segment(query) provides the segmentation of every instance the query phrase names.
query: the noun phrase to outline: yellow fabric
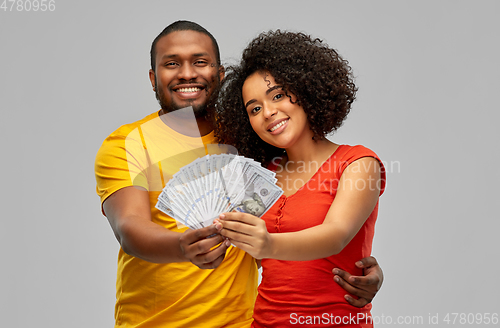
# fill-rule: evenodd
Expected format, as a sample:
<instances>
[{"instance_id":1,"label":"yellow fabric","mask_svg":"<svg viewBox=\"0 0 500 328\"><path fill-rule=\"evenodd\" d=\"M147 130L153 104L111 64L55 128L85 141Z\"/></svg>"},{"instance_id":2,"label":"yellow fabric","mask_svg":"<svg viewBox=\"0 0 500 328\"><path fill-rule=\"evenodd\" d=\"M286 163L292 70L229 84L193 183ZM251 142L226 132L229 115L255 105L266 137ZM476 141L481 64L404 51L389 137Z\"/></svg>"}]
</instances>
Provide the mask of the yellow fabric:
<instances>
[{"instance_id":1,"label":"yellow fabric","mask_svg":"<svg viewBox=\"0 0 500 328\"><path fill-rule=\"evenodd\" d=\"M228 250L222 264L216 270L202 270L190 263L155 264L128 255L120 248L118 259L117 287L115 314L116 327L158 327L250 327L253 309L257 291L257 267L254 259L244 252L231 246ZM220 152L219 146L214 144L213 133L203 137L193 138L177 133L164 124L158 114L154 113L137 122L120 127L104 141L96 157L95 168L97 184L97 192L101 199L101 204L113 193L122 188L134 185L142 187L149 191L150 202L153 221L173 231L182 232L185 228L179 229L174 219L164 214L155 208L157 198L165 184L181 167L206 154Z\"/></svg>"}]
</instances>

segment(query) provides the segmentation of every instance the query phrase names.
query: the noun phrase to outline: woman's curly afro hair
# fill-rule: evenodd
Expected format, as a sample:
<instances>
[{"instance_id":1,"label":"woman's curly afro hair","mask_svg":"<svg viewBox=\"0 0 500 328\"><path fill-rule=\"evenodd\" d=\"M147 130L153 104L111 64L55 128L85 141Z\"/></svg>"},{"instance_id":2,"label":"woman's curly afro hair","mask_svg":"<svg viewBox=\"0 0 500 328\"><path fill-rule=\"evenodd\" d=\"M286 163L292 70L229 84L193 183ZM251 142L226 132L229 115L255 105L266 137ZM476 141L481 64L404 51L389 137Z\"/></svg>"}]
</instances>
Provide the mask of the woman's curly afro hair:
<instances>
[{"instance_id":1,"label":"woman's curly afro hair","mask_svg":"<svg viewBox=\"0 0 500 328\"><path fill-rule=\"evenodd\" d=\"M254 39L243 52L242 59L239 65L228 67L226 77L214 94L215 110L212 114L215 123L215 135L219 143L235 146L240 155L252 158L264 164L283 153L283 150L263 142L252 128L242 98L242 88L245 81L250 75L258 71L268 72L283 89L292 102L291 94L296 95L296 101L304 110L307 115L310 128L313 132L315 140L319 140L340 127L348 114L355 98L357 89L354 83L351 69L346 60L342 59L336 51L319 39L314 39L305 34L277 30L263 33Z\"/></svg>"}]
</instances>

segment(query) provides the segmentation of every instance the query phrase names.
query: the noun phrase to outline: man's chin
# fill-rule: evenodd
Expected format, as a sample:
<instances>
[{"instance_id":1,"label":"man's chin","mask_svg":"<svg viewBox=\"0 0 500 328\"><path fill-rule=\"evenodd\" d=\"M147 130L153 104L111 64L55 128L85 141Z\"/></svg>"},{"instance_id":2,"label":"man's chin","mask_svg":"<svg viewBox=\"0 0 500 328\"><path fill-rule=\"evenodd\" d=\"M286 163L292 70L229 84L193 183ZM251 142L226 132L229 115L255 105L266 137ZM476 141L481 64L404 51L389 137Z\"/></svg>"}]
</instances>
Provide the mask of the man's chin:
<instances>
[{"instance_id":1,"label":"man's chin","mask_svg":"<svg viewBox=\"0 0 500 328\"><path fill-rule=\"evenodd\" d=\"M195 117L198 118L204 117L208 114L207 113L206 105L195 105L187 104L184 106L180 106L176 105L172 106L173 105L160 104L162 109L164 113L170 113L183 108L192 107Z\"/></svg>"},{"instance_id":2,"label":"man's chin","mask_svg":"<svg viewBox=\"0 0 500 328\"><path fill-rule=\"evenodd\" d=\"M207 114L207 107L204 103L204 105L198 105L192 106L196 119L197 118L205 117Z\"/></svg>"}]
</instances>

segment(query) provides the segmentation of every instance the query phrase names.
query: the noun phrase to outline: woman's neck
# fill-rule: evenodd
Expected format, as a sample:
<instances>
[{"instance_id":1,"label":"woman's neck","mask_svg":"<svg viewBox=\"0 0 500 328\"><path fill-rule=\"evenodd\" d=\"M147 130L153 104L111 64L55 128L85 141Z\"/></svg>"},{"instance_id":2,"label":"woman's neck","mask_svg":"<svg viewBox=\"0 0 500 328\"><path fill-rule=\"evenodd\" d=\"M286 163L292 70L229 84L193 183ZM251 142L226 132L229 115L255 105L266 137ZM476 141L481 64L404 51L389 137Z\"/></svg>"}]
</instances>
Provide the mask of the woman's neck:
<instances>
[{"instance_id":1,"label":"woman's neck","mask_svg":"<svg viewBox=\"0 0 500 328\"><path fill-rule=\"evenodd\" d=\"M304 163L317 162L320 164L324 162L336 149L339 146L325 138L318 140L313 140L311 137L310 141L304 142L300 144L296 144L292 147L286 149L287 157L287 162L290 162L290 166L293 163Z\"/></svg>"}]
</instances>

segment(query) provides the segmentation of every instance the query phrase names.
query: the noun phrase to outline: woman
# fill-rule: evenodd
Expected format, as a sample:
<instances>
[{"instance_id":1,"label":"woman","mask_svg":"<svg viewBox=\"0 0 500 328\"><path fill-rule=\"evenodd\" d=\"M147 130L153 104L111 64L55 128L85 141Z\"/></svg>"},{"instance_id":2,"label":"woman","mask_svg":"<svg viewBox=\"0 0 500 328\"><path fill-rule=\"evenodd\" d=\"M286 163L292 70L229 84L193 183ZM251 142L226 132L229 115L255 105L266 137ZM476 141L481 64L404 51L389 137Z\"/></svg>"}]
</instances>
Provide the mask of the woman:
<instances>
[{"instance_id":1,"label":"woman","mask_svg":"<svg viewBox=\"0 0 500 328\"><path fill-rule=\"evenodd\" d=\"M253 158L277 173L278 184L285 193L261 219L250 214L235 212L222 214L219 219L223 226L221 233L236 246L262 261L263 273L254 312L254 327L279 327L304 323L311 327L338 324L356 327L370 327L370 305L360 309L351 307L344 298L342 290L331 279L331 268L338 267L355 274L361 274L361 270L354 265L355 260L370 255L379 198L385 187L385 174L381 162L375 153L362 146L338 145L326 139L326 135L339 129L349 112L357 90L348 63L319 39L314 39L302 33L277 31L260 34L244 51L240 65L230 69L219 95L216 117L216 135L221 143L234 145L241 155Z\"/></svg>"}]
</instances>

